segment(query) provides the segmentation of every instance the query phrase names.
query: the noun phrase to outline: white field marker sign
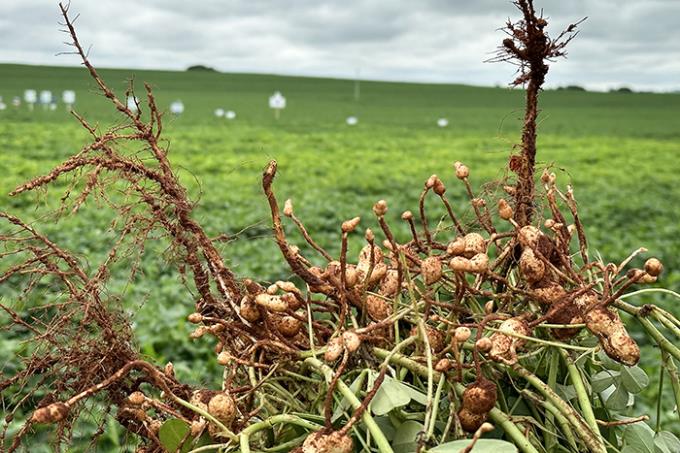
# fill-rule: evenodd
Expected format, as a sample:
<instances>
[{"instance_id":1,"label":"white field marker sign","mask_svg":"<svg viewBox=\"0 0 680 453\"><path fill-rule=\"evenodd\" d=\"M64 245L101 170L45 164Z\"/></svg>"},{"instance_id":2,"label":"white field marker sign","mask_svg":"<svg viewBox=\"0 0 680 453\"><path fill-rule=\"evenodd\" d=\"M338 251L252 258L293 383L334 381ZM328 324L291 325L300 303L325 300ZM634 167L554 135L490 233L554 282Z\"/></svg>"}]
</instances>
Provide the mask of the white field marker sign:
<instances>
[{"instance_id":1,"label":"white field marker sign","mask_svg":"<svg viewBox=\"0 0 680 453\"><path fill-rule=\"evenodd\" d=\"M28 104L29 108L29 110L33 110L34 106L38 99L36 90L30 89L24 91L24 101Z\"/></svg>"},{"instance_id":2,"label":"white field marker sign","mask_svg":"<svg viewBox=\"0 0 680 453\"><path fill-rule=\"evenodd\" d=\"M437 121L437 126L439 126L441 128L447 127L449 123L448 119L444 118L439 118Z\"/></svg>"},{"instance_id":3,"label":"white field marker sign","mask_svg":"<svg viewBox=\"0 0 680 453\"><path fill-rule=\"evenodd\" d=\"M138 110L138 105L137 107L138 99L134 96L129 96L126 101L127 107L131 112L136 113Z\"/></svg>"},{"instance_id":4,"label":"white field marker sign","mask_svg":"<svg viewBox=\"0 0 680 453\"><path fill-rule=\"evenodd\" d=\"M62 93L62 101L66 106L68 111L72 110L74 103L75 105L76 97L76 93L72 90L64 90Z\"/></svg>"},{"instance_id":5,"label":"white field marker sign","mask_svg":"<svg viewBox=\"0 0 680 453\"><path fill-rule=\"evenodd\" d=\"M346 124L350 126L354 126L354 125L358 124L358 118L354 116L349 116L346 120Z\"/></svg>"},{"instance_id":6,"label":"white field marker sign","mask_svg":"<svg viewBox=\"0 0 680 453\"><path fill-rule=\"evenodd\" d=\"M40 99L40 104L42 104L44 110L47 110L52 102L53 96L52 97L52 92L48 90L42 90L40 93L39 101Z\"/></svg>"},{"instance_id":7,"label":"white field marker sign","mask_svg":"<svg viewBox=\"0 0 680 453\"><path fill-rule=\"evenodd\" d=\"M277 91L273 95L269 97L269 107L274 110L275 119L279 120L280 112L281 110L285 109L286 105L286 99L281 93Z\"/></svg>"},{"instance_id":8,"label":"white field marker sign","mask_svg":"<svg viewBox=\"0 0 680 453\"><path fill-rule=\"evenodd\" d=\"M227 110L224 115L227 120L233 120L236 118L236 114L234 111L230 110Z\"/></svg>"},{"instance_id":9,"label":"white field marker sign","mask_svg":"<svg viewBox=\"0 0 680 453\"><path fill-rule=\"evenodd\" d=\"M218 108L214 110L214 115L219 118L220 118L224 117L225 113L224 109L222 108Z\"/></svg>"},{"instance_id":10,"label":"white field marker sign","mask_svg":"<svg viewBox=\"0 0 680 453\"><path fill-rule=\"evenodd\" d=\"M170 105L170 112L174 115L178 116L182 114L184 111L184 105L182 101L180 100L175 100L177 101L173 101Z\"/></svg>"}]
</instances>

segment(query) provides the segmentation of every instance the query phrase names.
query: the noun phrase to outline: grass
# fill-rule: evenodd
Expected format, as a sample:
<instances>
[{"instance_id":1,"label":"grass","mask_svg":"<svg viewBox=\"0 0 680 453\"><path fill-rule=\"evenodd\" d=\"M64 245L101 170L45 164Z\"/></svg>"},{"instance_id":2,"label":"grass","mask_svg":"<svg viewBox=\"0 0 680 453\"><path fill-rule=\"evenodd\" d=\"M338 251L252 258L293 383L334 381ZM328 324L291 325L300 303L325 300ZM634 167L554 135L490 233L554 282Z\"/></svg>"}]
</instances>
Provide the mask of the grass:
<instances>
[{"instance_id":1,"label":"grass","mask_svg":"<svg viewBox=\"0 0 680 453\"><path fill-rule=\"evenodd\" d=\"M143 79L153 84L159 105L166 106L174 99L183 99L187 112L179 118L165 118L171 159L197 204L195 216L214 235L225 233L234 239L221 248L237 274L267 281L289 276L270 235L268 209L260 188L260 172L272 157L279 161L280 174L275 186L281 200L292 197L297 212L321 244L338 254L340 221L360 214L363 227L375 227L370 210L373 202L384 197L390 205L389 219L396 227L401 211L415 208L422 184L432 172L443 178L454 201L462 206L464 192L452 173L451 163L459 159L470 166L475 186L503 178L506 158L519 138L522 92L517 90L449 85L361 82L361 102L354 102L352 81L264 75L105 70L101 74L121 93L132 73L140 90ZM547 91L541 96L542 106L538 156L543 166L555 162L561 184L573 183L593 252L600 252L606 261L619 262L637 247L645 246L667 266L661 284L671 290L680 291L679 188L676 177L680 171L680 95ZM190 343L184 317L193 310L193 296L183 288L162 241L150 242L142 263L142 272L130 285L125 278L125 261L108 286L112 293L119 293L134 319L140 349L160 362L173 359L181 379L216 383L220 375L205 342ZM0 173L0 208L28 219L40 219L57 204L67 181L59 181L48 193L10 198L6 195L14 186L49 169L87 143L87 135L63 108L53 112L9 109L0 113ZM0 94L7 102L27 88L77 91L77 112L106 126L117 121L117 113L98 95L83 69L0 65ZM89 202L76 217L64 217L58 224L47 221L42 228L52 239L88 259L93 269L115 239L108 229L113 213ZM267 96L279 89L288 99L288 107L277 122L267 107ZM653 301L679 315L673 301L656 295L629 301L635 304ZM217 106L235 110L239 118L232 122L211 115ZM9 340L0 349L0 361L5 363L17 345ZM649 371L658 366L656 353L643 356L642 366ZM20 289L2 285L0 296L12 301ZM654 401L657 385L651 384L645 396L648 407ZM343 124L348 115L358 115L360 124L351 128ZM438 117L448 117L451 126L443 130L435 126ZM406 238L406 229L396 228L399 237Z\"/></svg>"}]
</instances>

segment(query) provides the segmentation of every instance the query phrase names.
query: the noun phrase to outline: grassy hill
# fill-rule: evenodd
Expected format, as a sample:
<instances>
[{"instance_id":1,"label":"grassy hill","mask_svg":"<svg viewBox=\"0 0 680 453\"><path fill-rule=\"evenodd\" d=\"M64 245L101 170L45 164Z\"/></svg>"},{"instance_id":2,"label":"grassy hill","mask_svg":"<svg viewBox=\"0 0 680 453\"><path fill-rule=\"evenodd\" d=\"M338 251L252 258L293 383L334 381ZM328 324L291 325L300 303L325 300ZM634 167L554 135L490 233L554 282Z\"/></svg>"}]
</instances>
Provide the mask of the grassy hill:
<instances>
[{"instance_id":1,"label":"grassy hill","mask_svg":"<svg viewBox=\"0 0 680 453\"><path fill-rule=\"evenodd\" d=\"M523 93L518 89L476 87L456 85L379 82L361 81L361 98L357 103L354 99L354 82L350 80L194 71L180 72L113 69L101 69L101 74L118 93L124 93L129 80L134 80L137 94L143 94L145 80L153 86L159 105L167 108L172 100L181 99L186 107L185 114L175 122L182 125L195 125L217 120L212 118L213 109L220 107L236 111L239 122L251 125L268 126L275 124L272 113L267 105L267 98L277 89L287 97L288 105L277 125L291 130L321 129L334 130L345 128L344 119L350 115L358 115L361 127L391 127L436 130L435 120L445 116L450 122L448 130L458 133L514 136L521 124ZM575 136L602 135L663 138L679 138L680 134L677 118L680 113L680 94L600 93L569 91L546 91L542 96L543 117L542 133ZM0 65L0 94L7 102L28 88L53 90L60 98L62 90L71 89L77 92L77 110L86 117L112 121L115 115L102 99L92 94L96 88L85 68ZM41 121L56 122L69 120L64 114L35 114ZM13 120L30 120L27 115L10 111L2 115Z\"/></svg>"}]
</instances>

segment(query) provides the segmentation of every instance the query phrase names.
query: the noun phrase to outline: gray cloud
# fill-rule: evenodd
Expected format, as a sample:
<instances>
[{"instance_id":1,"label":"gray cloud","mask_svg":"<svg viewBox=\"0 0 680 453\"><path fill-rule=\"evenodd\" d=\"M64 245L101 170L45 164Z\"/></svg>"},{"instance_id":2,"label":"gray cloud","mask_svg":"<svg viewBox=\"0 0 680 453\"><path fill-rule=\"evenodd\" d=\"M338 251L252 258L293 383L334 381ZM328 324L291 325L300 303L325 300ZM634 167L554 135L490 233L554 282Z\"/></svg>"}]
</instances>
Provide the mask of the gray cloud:
<instances>
[{"instance_id":1,"label":"gray cloud","mask_svg":"<svg viewBox=\"0 0 680 453\"><path fill-rule=\"evenodd\" d=\"M504 35L497 30L508 17L516 18L517 14L509 0L388 0L194 0L72 0L72 12L81 14L77 26L82 42L92 44L91 59L101 67L122 67L183 69L190 64L203 63L228 71L352 77L359 68L362 77L372 79L470 83L482 85L503 84L511 79L513 68L484 63ZM554 33L583 16L589 16L580 35L569 48L569 62L553 65L548 78L549 85L579 84L598 89L626 85L640 89L663 90L680 90L680 0L544 0L536 3L544 9ZM56 2L41 0L1 0L0 5L0 61L74 66L77 62L74 56L54 56L65 48L61 43L66 37L58 32L59 17Z\"/></svg>"}]
</instances>

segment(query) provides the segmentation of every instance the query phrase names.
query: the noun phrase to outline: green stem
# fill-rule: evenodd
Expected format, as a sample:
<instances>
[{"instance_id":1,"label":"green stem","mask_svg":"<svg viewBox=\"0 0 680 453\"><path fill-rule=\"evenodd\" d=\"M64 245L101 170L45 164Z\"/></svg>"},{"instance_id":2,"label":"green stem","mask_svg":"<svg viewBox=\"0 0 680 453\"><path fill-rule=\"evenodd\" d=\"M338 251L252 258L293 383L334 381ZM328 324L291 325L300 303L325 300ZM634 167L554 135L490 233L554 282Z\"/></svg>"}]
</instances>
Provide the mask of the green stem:
<instances>
[{"instance_id":1,"label":"green stem","mask_svg":"<svg viewBox=\"0 0 680 453\"><path fill-rule=\"evenodd\" d=\"M593 432L601 439L601 434L592 407L589 395L585 387L580 371L572 359L567 352L561 349L558 349L566 365L572 383L576 392L583 417L590 427Z\"/></svg>"},{"instance_id":2,"label":"green stem","mask_svg":"<svg viewBox=\"0 0 680 453\"><path fill-rule=\"evenodd\" d=\"M432 439L434 433L435 423L438 416L440 400L441 400L441 394L446 382L445 375L442 374L440 377L435 394L433 405L432 412L429 423L427 433L427 439Z\"/></svg>"},{"instance_id":3,"label":"green stem","mask_svg":"<svg viewBox=\"0 0 680 453\"><path fill-rule=\"evenodd\" d=\"M581 433L581 437L591 453L606 453L606 449L599 435L592 431L590 427L576 411L566 402L561 398L539 378L519 364L515 364L511 368L520 376L529 382L535 388L547 399L559 409L576 429Z\"/></svg>"},{"instance_id":4,"label":"green stem","mask_svg":"<svg viewBox=\"0 0 680 453\"><path fill-rule=\"evenodd\" d=\"M556 350L550 349L550 361L547 384L551 388L556 388L557 378L557 374L559 366L559 356ZM547 452L553 451L557 444L557 437L551 430L544 430L544 438ZM545 417L548 425L555 426L555 417L552 411L548 410Z\"/></svg>"},{"instance_id":5,"label":"green stem","mask_svg":"<svg viewBox=\"0 0 680 453\"><path fill-rule=\"evenodd\" d=\"M522 431L512 421L508 415L494 407L489 413L490 418L503 429L508 436L523 453L538 453L538 451L529 441ZM385 358L391 355L390 360L391 363L402 366L415 374L425 377L429 374L427 367L421 365L401 354L391 354L390 351L378 348L373 348L374 354L380 358ZM454 383L454 389L459 396L464 392L465 388L461 383ZM433 377L440 380L442 373L433 370Z\"/></svg>"},{"instance_id":6,"label":"green stem","mask_svg":"<svg viewBox=\"0 0 680 453\"><path fill-rule=\"evenodd\" d=\"M680 379L678 375L678 370L672 358L668 354L668 353L662 350L662 357L664 366L668 372L672 387L677 408L680 408ZM680 417L680 411L676 411L679 417ZM659 398L662 398L662 395L659 395Z\"/></svg>"},{"instance_id":7,"label":"green stem","mask_svg":"<svg viewBox=\"0 0 680 453\"><path fill-rule=\"evenodd\" d=\"M250 453L250 448L249 443L251 435L258 431L269 428L276 424L284 423L297 425L313 431L316 431L322 428L322 426L308 421L296 416L289 414L279 414L262 421L250 425L239 433L240 441L241 453Z\"/></svg>"},{"instance_id":8,"label":"green stem","mask_svg":"<svg viewBox=\"0 0 680 453\"><path fill-rule=\"evenodd\" d=\"M662 365L659 377L659 386L657 399L656 418L656 424L655 433L659 433L661 426L661 409L662 405L661 403L663 396L663 385L664 377L663 362Z\"/></svg>"},{"instance_id":9,"label":"green stem","mask_svg":"<svg viewBox=\"0 0 680 453\"><path fill-rule=\"evenodd\" d=\"M543 406L547 410L546 419L550 416L550 417L555 419L557 423L564 434L564 436L569 444L575 451L579 450L574 436L569 423L565 416L552 404L548 401L542 400L539 396L528 390L522 390L521 392L531 400ZM555 448L555 445L550 446L546 444L546 449ZM555 433L551 432L552 437L556 437ZM554 357L558 357L556 353Z\"/></svg>"},{"instance_id":10,"label":"green stem","mask_svg":"<svg viewBox=\"0 0 680 453\"><path fill-rule=\"evenodd\" d=\"M368 429L372 435L378 449L382 453L394 453L384 434L367 409L362 415L362 419ZM333 377L333 370L325 364L315 358L311 357L305 360L304 363L324 375L325 379L329 382ZM337 388L349 402L353 409L355 410L361 406L361 403L348 386L340 379L337 384ZM390 351L386 351L387 355Z\"/></svg>"},{"instance_id":11,"label":"green stem","mask_svg":"<svg viewBox=\"0 0 680 453\"><path fill-rule=\"evenodd\" d=\"M424 417L424 428L428 435L427 440L429 440L430 426L430 417L433 407L433 389L434 381L433 372L432 353L424 321L419 318L418 325L420 336L424 344L426 353L427 373L427 402ZM418 451L420 451L419 447Z\"/></svg>"},{"instance_id":12,"label":"green stem","mask_svg":"<svg viewBox=\"0 0 680 453\"><path fill-rule=\"evenodd\" d=\"M570 345L564 343L551 341L528 336L524 335L514 332L506 331L502 331L499 329L487 326L485 326L485 329L490 331L497 332L501 332L505 335L522 339L526 341L532 342L549 346L553 346L562 349L570 349L578 351L591 352L597 348L590 347L586 347Z\"/></svg>"}]
</instances>

